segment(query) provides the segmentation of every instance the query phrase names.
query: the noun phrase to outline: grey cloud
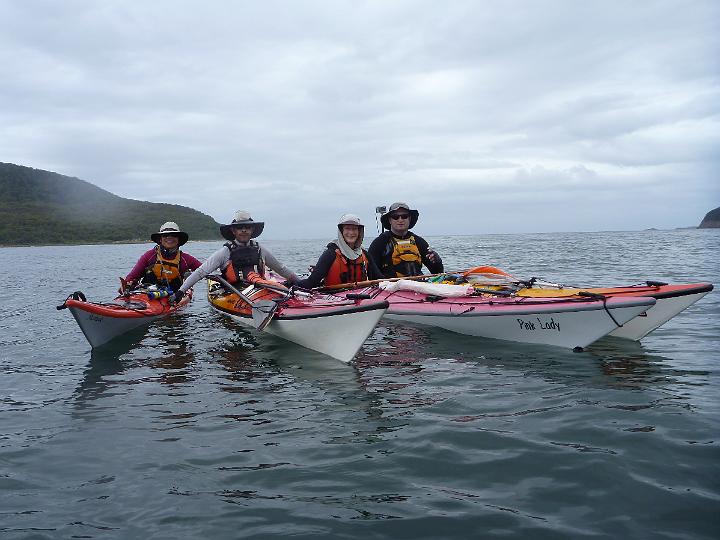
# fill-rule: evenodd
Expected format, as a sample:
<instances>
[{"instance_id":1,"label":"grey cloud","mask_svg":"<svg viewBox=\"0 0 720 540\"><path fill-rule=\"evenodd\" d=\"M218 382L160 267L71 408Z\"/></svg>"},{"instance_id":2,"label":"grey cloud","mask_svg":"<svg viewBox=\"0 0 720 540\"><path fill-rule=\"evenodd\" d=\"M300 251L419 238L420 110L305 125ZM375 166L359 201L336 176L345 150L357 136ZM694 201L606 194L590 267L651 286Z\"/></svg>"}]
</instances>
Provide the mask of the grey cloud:
<instances>
[{"instance_id":1,"label":"grey cloud","mask_svg":"<svg viewBox=\"0 0 720 540\"><path fill-rule=\"evenodd\" d=\"M326 225L348 210L372 222L374 206L405 198L429 210L423 213L423 232L457 233L608 228L604 214L571 206L583 195L619 209L625 229L693 224L717 194L719 125L718 35L712 23L720 18L720 7L713 1L693 1L691 10L680 0L648 3L504 2L328 2L212 3L204 7L194 2L30 2L0 4L0 58L5 70L0 92L0 145L5 160L81 177L123 196L188 204L222 221L236 209L247 208L277 221L267 234L325 237ZM673 208L671 212L640 211L625 198L625 193L644 193L648 204ZM672 187L681 183L693 186L678 205ZM551 211L559 200L566 205L563 212Z\"/></svg>"}]
</instances>

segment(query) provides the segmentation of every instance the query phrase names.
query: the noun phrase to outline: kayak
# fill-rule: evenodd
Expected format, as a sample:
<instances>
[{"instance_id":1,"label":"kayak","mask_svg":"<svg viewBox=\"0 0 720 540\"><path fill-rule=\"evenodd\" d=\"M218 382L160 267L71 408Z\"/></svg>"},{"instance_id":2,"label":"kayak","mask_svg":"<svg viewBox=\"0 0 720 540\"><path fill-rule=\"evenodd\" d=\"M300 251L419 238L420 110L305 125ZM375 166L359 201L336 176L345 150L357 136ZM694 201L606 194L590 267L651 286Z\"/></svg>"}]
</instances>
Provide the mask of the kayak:
<instances>
[{"instance_id":1,"label":"kayak","mask_svg":"<svg viewBox=\"0 0 720 540\"><path fill-rule=\"evenodd\" d=\"M645 284L622 287L600 288L552 287L548 284L523 288L517 291L517 296L531 298L542 298L553 297L557 298L577 296L582 291L614 297L620 297L641 296L654 298L656 302L655 306L610 333L611 336L638 341L695 303L713 290L713 285L709 283L677 284L667 284L649 281Z\"/></svg>"},{"instance_id":2,"label":"kayak","mask_svg":"<svg viewBox=\"0 0 720 540\"><path fill-rule=\"evenodd\" d=\"M277 336L291 342L327 355L344 362L350 362L370 335L388 307L388 301L373 299L369 296L346 294L342 296L326 293L292 290L286 288L274 281L256 280L240 291L217 276L208 276L208 300L212 308L240 323Z\"/></svg>"},{"instance_id":3,"label":"kayak","mask_svg":"<svg viewBox=\"0 0 720 540\"><path fill-rule=\"evenodd\" d=\"M581 349L618 328L654 306L657 301L653 298L639 296L627 297L602 297L598 295L563 298L543 298L507 297L475 293L471 285L462 286L433 284L407 280L348 291L351 295L363 294L390 303L385 317L394 320L439 327L457 333L516 342L549 345L575 349ZM460 295L453 296L461 288Z\"/></svg>"},{"instance_id":4,"label":"kayak","mask_svg":"<svg viewBox=\"0 0 720 540\"><path fill-rule=\"evenodd\" d=\"M92 348L99 347L128 332L169 316L188 304L193 296L191 289L178 304L171 304L168 297L150 298L167 293L153 289L136 289L118 297L107 303L88 302L82 292L76 292L69 296L57 309L69 309Z\"/></svg>"},{"instance_id":5,"label":"kayak","mask_svg":"<svg viewBox=\"0 0 720 540\"><path fill-rule=\"evenodd\" d=\"M713 285L709 283L670 284L654 281L648 281L637 285L614 287L569 287L533 278L527 281L517 280L503 271L494 267L484 266L465 271L461 275L476 287L509 291L518 297L537 298L558 298L575 297L584 293L599 294L612 297L645 296L656 299L656 305L644 313L610 333L611 336L638 341L695 303L714 289Z\"/></svg>"}]
</instances>

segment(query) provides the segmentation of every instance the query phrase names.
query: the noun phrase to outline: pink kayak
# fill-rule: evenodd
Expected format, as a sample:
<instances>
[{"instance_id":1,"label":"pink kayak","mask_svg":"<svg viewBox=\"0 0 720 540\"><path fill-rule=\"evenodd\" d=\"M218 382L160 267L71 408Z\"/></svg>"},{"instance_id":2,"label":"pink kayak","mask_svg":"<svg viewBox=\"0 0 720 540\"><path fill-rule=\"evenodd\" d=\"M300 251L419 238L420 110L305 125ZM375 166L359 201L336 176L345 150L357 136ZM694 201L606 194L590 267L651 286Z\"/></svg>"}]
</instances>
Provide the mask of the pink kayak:
<instances>
[{"instance_id":1,"label":"pink kayak","mask_svg":"<svg viewBox=\"0 0 720 540\"><path fill-rule=\"evenodd\" d=\"M648 297L603 297L595 295L566 298L543 298L501 297L489 295L446 297L433 293L434 289L422 290L422 286L431 284L412 282L417 290L384 290L376 286L346 291L338 294L365 294L375 299L389 301L389 307L385 316L390 319L439 327L454 332L475 336L519 342L559 346L569 348L583 348L600 338L614 331L655 305L656 299Z\"/></svg>"}]
</instances>

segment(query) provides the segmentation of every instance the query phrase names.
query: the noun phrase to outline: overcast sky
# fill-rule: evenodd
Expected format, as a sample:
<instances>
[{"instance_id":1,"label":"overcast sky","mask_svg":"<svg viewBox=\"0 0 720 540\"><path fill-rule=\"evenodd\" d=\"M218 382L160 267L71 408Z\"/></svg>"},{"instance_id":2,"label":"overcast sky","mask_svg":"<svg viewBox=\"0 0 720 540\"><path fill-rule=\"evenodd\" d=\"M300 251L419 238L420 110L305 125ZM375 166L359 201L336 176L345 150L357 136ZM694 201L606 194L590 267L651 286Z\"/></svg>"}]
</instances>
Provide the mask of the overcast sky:
<instances>
[{"instance_id":1,"label":"overcast sky","mask_svg":"<svg viewBox=\"0 0 720 540\"><path fill-rule=\"evenodd\" d=\"M374 1L64 1L0 0L0 160L79 177L123 197L191 206L226 224L236 209L245 209L266 223L266 238L330 237L341 213L358 213L374 229L374 208L401 199L421 211L417 231L423 235L670 228L697 225L707 211L720 205L720 5L717 0Z\"/></svg>"}]
</instances>

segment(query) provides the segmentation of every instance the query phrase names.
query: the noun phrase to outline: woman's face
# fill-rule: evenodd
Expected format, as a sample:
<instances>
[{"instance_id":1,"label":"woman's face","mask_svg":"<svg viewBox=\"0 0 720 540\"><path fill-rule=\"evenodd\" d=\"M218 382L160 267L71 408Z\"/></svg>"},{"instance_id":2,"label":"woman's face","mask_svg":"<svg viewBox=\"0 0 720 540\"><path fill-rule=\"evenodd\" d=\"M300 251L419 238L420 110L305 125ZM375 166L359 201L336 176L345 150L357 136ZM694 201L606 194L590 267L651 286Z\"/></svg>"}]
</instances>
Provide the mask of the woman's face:
<instances>
[{"instance_id":1,"label":"woman's face","mask_svg":"<svg viewBox=\"0 0 720 540\"><path fill-rule=\"evenodd\" d=\"M235 237L237 241L246 244L250 241L253 230L253 227L250 225L241 225L237 226L232 226L232 230Z\"/></svg>"},{"instance_id":2,"label":"woman's face","mask_svg":"<svg viewBox=\"0 0 720 540\"><path fill-rule=\"evenodd\" d=\"M349 246L353 248L357 247L356 244L359 238L359 227L356 225L342 225L342 236L345 241Z\"/></svg>"},{"instance_id":3,"label":"woman's face","mask_svg":"<svg viewBox=\"0 0 720 540\"><path fill-rule=\"evenodd\" d=\"M168 250L173 250L177 248L179 244L179 236L173 233L169 234L161 234L161 243L162 247Z\"/></svg>"}]
</instances>

